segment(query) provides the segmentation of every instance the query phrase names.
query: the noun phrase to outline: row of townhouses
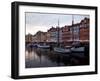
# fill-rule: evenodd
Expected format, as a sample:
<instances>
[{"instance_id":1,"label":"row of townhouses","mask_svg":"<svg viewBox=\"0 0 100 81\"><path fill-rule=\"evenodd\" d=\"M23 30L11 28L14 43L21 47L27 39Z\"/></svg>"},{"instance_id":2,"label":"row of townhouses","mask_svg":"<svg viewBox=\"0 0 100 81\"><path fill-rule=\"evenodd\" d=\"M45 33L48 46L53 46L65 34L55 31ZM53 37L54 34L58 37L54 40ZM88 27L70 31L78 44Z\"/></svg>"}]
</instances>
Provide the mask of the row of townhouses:
<instances>
[{"instance_id":1,"label":"row of townhouses","mask_svg":"<svg viewBox=\"0 0 100 81\"><path fill-rule=\"evenodd\" d=\"M57 27L59 26L55 27L51 27L51 28L47 30L47 32L38 31L35 35L30 34L26 35L25 40L26 38L26 42L53 42L57 43L56 42L63 43L67 44L65 43L71 43L75 41L78 41L83 43L86 42L88 43L89 41L89 18L84 18L84 19L79 22L80 23L74 23L76 24L72 23L72 25L66 25L62 27Z\"/></svg>"}]
</instances>

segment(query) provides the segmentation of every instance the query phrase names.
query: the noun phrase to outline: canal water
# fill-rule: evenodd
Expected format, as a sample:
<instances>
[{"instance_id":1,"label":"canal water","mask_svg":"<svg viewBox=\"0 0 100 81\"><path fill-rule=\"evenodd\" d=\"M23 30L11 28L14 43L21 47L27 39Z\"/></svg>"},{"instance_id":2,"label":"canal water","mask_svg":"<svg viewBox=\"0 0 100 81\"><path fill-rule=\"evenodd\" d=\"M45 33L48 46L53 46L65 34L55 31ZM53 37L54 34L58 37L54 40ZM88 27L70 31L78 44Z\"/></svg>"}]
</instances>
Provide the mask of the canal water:
<instances>
[{"instance_id":1,"label":"canal water","mask_svg":"<svg viewBox=\"0 0 100 81\"><path fill-rule=\"evenodd\" d=\"M65 66L69 66L84 65L89 65L89 58L82 56L83 55L85 54L78 53L74 54L75 53L67 54L62 54L56 53L53 51L52 51L49 49L34 48L26 48L25 57L25 66L26 68L30 68L45 67L52 67ZM80 55L82 57L80 57L76 55Z\"/></svg>"}]
</instances>

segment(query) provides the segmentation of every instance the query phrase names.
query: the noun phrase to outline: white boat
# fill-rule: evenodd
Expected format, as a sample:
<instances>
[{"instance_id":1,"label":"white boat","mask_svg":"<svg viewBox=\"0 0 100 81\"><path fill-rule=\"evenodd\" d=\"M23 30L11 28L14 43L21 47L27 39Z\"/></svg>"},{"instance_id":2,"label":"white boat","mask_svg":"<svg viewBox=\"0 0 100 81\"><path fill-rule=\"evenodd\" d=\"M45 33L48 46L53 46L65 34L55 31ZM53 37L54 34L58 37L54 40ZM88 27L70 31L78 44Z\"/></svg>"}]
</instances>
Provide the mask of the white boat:
<instances>
[{"instance_id":1,"label":"white boat","mask_svg":"<svg viewBox=\"0 0 100 81\"><path fill-rule=\"evenodd\" d=\"M38 44L28 44L27 47L32 47L30 48L37 47Z\"/></svg>"},{"instance_id":2,"label":"white boat","mask_svg":"<svg viewBox=\"0 0 100 81\"><path fill-rule=\"evenodd\" d=\"M73 46L65 46L65 48L71 48Z\"/></svg>"},{"instance_id":3,"label":"white boat","mask_svg":"<svg viewBox=\"0 0 100 81\"><path fill-rule=\"evenodd\" d=\"M38 48L43 48L46 49L51 47L48 45L37 45Z\"/></svg>"},{"instance_id":4,"label":"white boat","mask_svg":"<svg viewBox=\"0 0 100 81\"><path fill-rule=\"evenodd\" d=\"M85 51L85 47L72 47L71 50L73 52L84 52Z\"/></svg>"},{"instance_id":5,"label":"white boat","mask_svg":"<svg viewBox=\"0 0 100 81\"><path fill-rule=\"evenodd\" d=\"M72 50L64 48L58 47L54 47L54 51L58 53L70 53L71 51Z\"/></svg>"}]
</instances>

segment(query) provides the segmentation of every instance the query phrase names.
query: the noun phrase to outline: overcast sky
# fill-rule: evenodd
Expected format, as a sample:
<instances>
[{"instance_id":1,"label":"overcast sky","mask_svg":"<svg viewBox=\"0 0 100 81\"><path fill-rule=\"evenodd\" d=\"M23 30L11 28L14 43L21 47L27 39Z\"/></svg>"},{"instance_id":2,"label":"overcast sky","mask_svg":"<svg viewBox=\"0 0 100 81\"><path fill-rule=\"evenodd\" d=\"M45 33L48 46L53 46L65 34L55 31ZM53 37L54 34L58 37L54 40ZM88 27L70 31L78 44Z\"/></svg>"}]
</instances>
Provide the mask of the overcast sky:
<instances>
[{"instance_id":1,"label":"overcast sky","mask_svg":"<svg viewBox=\"0 0 100 81\"><path fill-rule=\"evenodd\" d=\"M37 31L42 31L46 32L47 30L53 26L55 27L58 26L58 19L59 21L59 26L61 27L67 25L71 25L72 23L72 15L70 14L56 14L42 13L27 13L29 12L25 13L26 19L26 24L25 22L26 26L26 34L30 33L34 35ZM86 17L90 18L89 17L88 15L74 15L76 14L73 15L74 19L74 23L78 23L79 22Z\"/></svg>"}]
</instances>

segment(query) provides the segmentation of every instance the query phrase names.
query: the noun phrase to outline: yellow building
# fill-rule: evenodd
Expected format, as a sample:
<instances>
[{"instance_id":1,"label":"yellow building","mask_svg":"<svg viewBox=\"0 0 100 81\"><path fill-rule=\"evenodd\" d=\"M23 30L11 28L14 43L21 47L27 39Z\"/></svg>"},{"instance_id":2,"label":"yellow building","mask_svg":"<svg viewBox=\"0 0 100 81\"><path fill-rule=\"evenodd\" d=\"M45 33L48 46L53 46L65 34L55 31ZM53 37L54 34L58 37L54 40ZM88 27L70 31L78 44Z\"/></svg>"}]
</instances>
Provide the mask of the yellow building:
<instances>
[{"instance_id":1,"label":"yellow building","mask_svg":"<svg viewBox=\"0 0 100 81\"><path fill-rule=\"evenodd\" d=\"M33 37L33 42L47 42L47 32L38 31Z\"/></svg>"}]
</instances>

